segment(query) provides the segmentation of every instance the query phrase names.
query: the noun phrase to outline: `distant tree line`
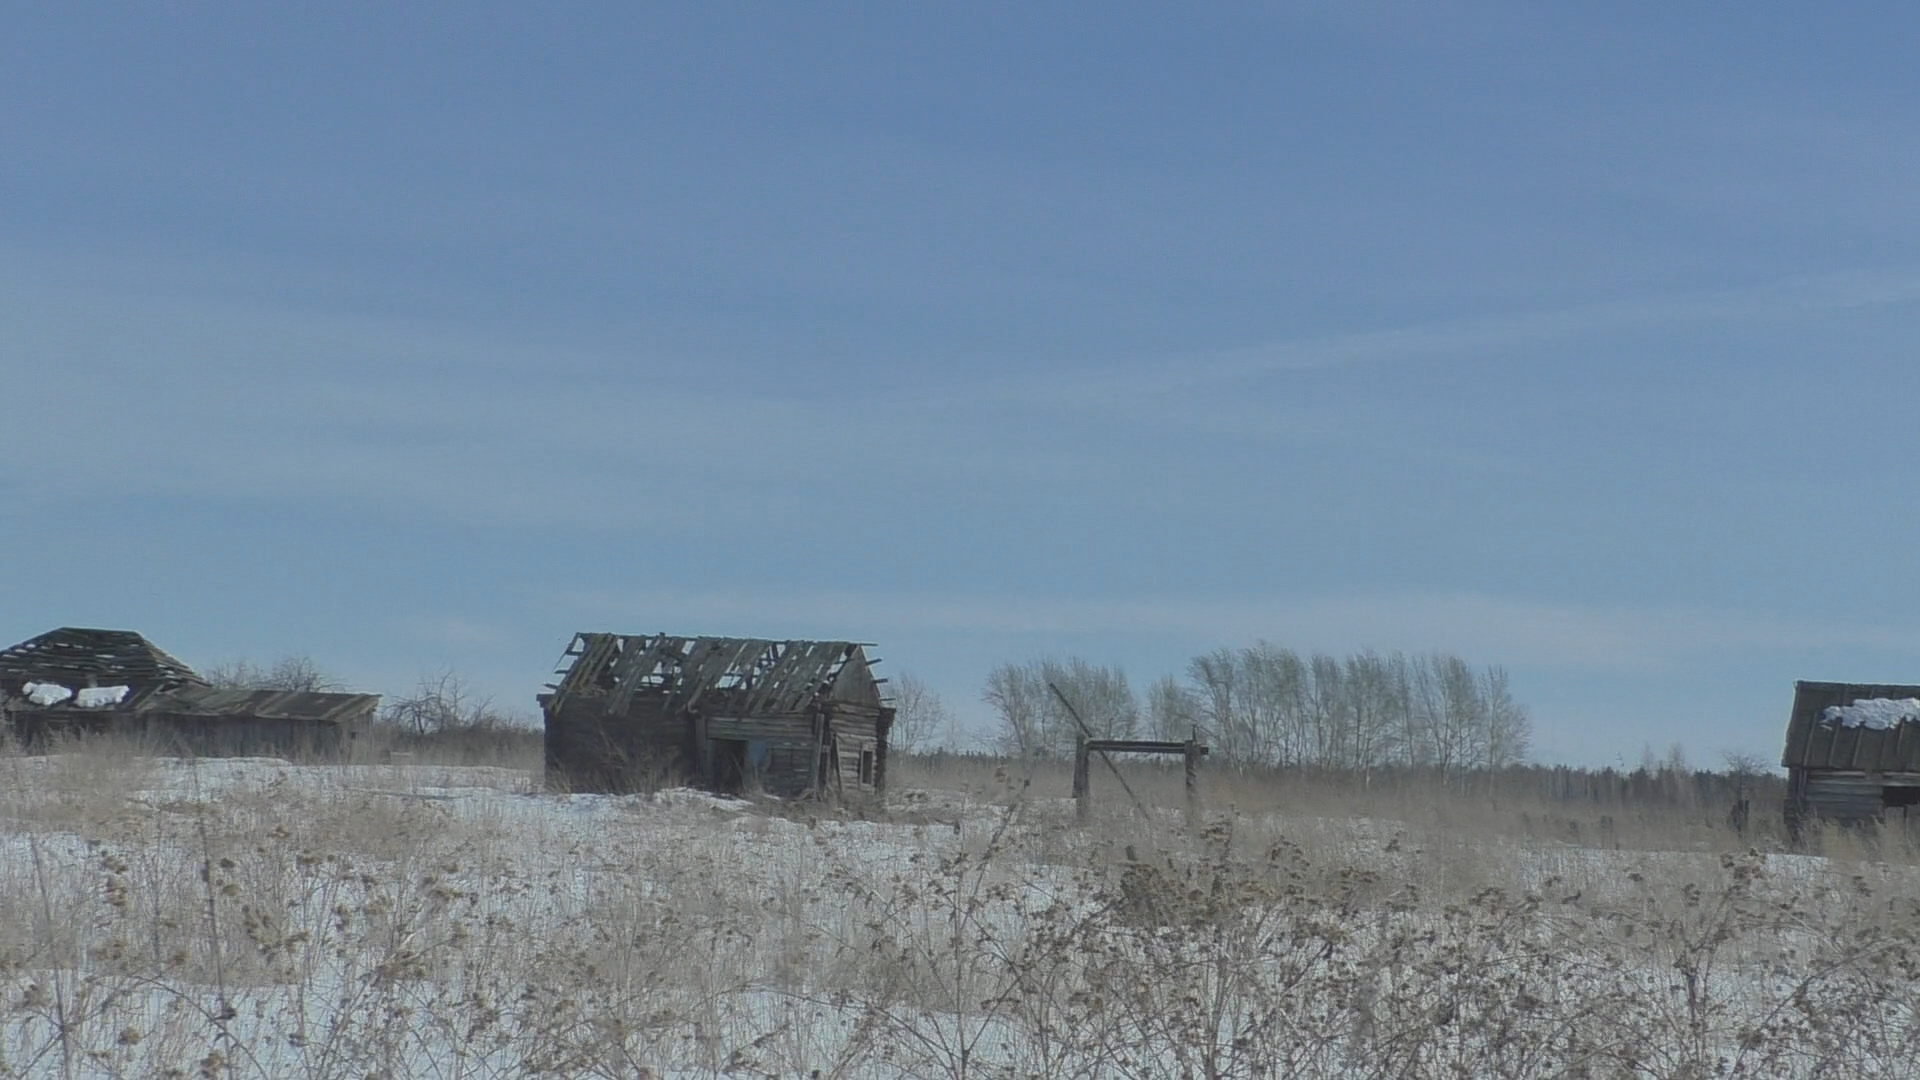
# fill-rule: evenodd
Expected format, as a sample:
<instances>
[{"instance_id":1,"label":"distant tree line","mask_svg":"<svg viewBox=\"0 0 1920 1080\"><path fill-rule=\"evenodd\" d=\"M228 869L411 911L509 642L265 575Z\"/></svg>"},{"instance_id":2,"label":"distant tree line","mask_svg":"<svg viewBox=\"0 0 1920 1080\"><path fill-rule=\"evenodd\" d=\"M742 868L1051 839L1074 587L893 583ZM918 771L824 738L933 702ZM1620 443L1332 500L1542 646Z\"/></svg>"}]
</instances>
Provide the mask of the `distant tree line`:
<instances>
[{"instance_id":1,"label":"distant tree line","mask_svg":"<svg viewBox=\"0 0 1920 1080\"><path fill-rule=\"evenodd\" d=\"M1526 761L1532 733L1528 712L1511 694L1507 673L1497 665L1477 668L1451 653L1381 654L1366 649L1341 659L1325 654L1306 655L1264 641L1242 648L1223 648L1192 659L1182 679L1169 676L1149 684L1142 699L1121 669L1070 656L1001 664L990 671L982 697L997 716L992 748L1009 756L1060 758L1071 754L1080 728L1048 685L1057 686L1097 738L1149 738L1183 740L1196 733L1218 760L1242 766L1309 767L1342 770L1412 767L1454 773L1503 768Z\"/></svg>"}]
</instances>

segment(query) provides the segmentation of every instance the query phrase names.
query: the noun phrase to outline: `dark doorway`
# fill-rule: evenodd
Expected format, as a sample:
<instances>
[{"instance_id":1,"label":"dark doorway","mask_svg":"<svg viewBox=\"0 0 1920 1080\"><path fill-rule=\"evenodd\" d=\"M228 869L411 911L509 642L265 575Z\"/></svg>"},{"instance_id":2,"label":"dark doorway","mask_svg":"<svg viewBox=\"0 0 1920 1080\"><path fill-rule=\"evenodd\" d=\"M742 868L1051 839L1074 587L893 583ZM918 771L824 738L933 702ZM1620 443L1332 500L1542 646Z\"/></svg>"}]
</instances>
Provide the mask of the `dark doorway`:
<instances>
[{"instance_id":1,"label":"dark doorway","mask_svg":"<svg viewBox=\"0 0 1920 1080\"><path fill-rule=\"evenodd\" d=\"M723 793L738 794L745 790L747 774L748 744L746 740L732 739L713 739L712 744L713 775L712 783L715 790Z\"/></svg>"}]
</instances>

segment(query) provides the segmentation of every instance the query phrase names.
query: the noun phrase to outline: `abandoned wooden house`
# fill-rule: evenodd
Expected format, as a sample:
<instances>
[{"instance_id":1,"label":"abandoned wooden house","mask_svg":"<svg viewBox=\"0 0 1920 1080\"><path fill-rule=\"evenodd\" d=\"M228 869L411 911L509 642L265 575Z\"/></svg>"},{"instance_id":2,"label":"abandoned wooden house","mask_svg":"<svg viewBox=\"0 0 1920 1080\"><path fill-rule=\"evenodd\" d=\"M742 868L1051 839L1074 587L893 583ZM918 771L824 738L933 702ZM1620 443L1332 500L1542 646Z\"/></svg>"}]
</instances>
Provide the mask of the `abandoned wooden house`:
<instances>
[{"instance_id":1,"label":"abandoned wooden house","mask_svg":"<svg viewBox=\"0 0 1920 1080\"><path fill-rule=\"evenodd\" d=\"M379 705L379 695L364 694L216 688L183 663L133 631L63 627L0 651L0 714L16 742L30 749L46 748L66 738L108 735L135 740L161 753L212 755L311 753L340 754L369 726Z\"/></svg>"},{"instance_id":2,"label":"abandoned wooden house","mask_svg":"<svg viewBox=\"0 0 1920 1080\"><path fill-rule=\"evenodd\" d=\"M558 669L559 681L538 697L544 715L547 782L551 789L581 792L628 792L687 782L725 793L755 790L787 797L832 797L879 794L885 788L888 735L895 711L886 705L863 645L841 641L778 641L742 638L580 633L573 638Z\"/></svg>"},{"instance_id":3,"label":"abandoned wooden house","mask_svg":"<svg viewBox=\"0 0 1920 1080\"><path fill-rule=\"evenodd\" d=\"M1788 818L1790 822L1809 816L1849 822L1876 819L1893 810L1905 816L1909 808L1920 807L1920 686L1799 681L1797 685L1781 764L1789 770Z\"/></svg>"}]
</instances>

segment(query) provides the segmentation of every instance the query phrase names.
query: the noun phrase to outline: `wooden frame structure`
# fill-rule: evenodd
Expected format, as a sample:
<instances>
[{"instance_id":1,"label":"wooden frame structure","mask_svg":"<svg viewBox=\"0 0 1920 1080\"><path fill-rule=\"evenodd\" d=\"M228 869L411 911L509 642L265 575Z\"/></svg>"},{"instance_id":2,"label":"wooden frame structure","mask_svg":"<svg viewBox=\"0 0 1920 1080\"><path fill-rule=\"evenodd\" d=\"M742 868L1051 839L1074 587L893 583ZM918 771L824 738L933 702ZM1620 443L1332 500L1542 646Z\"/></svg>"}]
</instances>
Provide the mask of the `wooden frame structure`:
<instances>
[{"instance_id":1,"label":"wooden frame structure","mask_svg":"<svg viewBox=\"0 0 1920 1080\"><path fill-rule=\"evenodd\" d=\"M1083 823L1089 818L1091 797L1091 756L1098 752L1119 779L1118 769L1107 755L1114 753L1165 755L1181 755L1184 759L1184 779L1189 815L1198 808L1198 766L1200 758L1209 753L1209 748L1198 743L1195 737L1183 742L1169 741L1094 739L1083 737L1077 740L1073 780L1073 793L1077 820Z\"/></svg>"}]
</instances>

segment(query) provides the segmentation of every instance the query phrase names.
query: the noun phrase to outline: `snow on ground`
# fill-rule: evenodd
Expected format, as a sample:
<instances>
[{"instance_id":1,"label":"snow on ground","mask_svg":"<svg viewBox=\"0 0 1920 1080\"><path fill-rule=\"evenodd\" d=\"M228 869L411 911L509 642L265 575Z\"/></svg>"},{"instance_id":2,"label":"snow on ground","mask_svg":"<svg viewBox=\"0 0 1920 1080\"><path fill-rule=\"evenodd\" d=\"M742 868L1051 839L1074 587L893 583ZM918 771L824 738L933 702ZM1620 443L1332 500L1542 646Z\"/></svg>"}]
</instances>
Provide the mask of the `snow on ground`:
<instances>
[{"instance_id":1,"label":"snow on ground","mask_svg":"<svg viewBox=\"0 0 1920 1080\"><path fill-rule=\"evenodd\" d=\"M896 791L891 814L872 817L674 789L647 796L542 794L527 771L422 765L306 766L268 758L183 761L74 757L0 759L0 991L0 1076L56 1075L78 1056L78 1075L158 1075L173 1067L243 1076L820 1075L1230 1075L1552 1075L1571 1043L1546 1044L1575 1025L1617 1075L1664 1074L1629 1060L1671 1008L1676 966L1717 947L1712 1048L1740 1050L1739 1017L1774 1009L1849 914L1920 896L1911 867L1835 868L1814 856L1617 850L1489 835L1452 836L1408 822L1270 813L1214 821L1202 837L1185 832L1177 809L1076 828L1068 799L1011 800L1010 791ZM1495 1028L1533 1048L1526 1069L1501 1058ZM1477 1018L1471 1035L1420 1011L1442 1003ZM1564 1015L1509 1016L1514 1001L1566 1002ZM1839 1018L1846 1007L1802 995Z\"/></svg>"}]
</instances>

